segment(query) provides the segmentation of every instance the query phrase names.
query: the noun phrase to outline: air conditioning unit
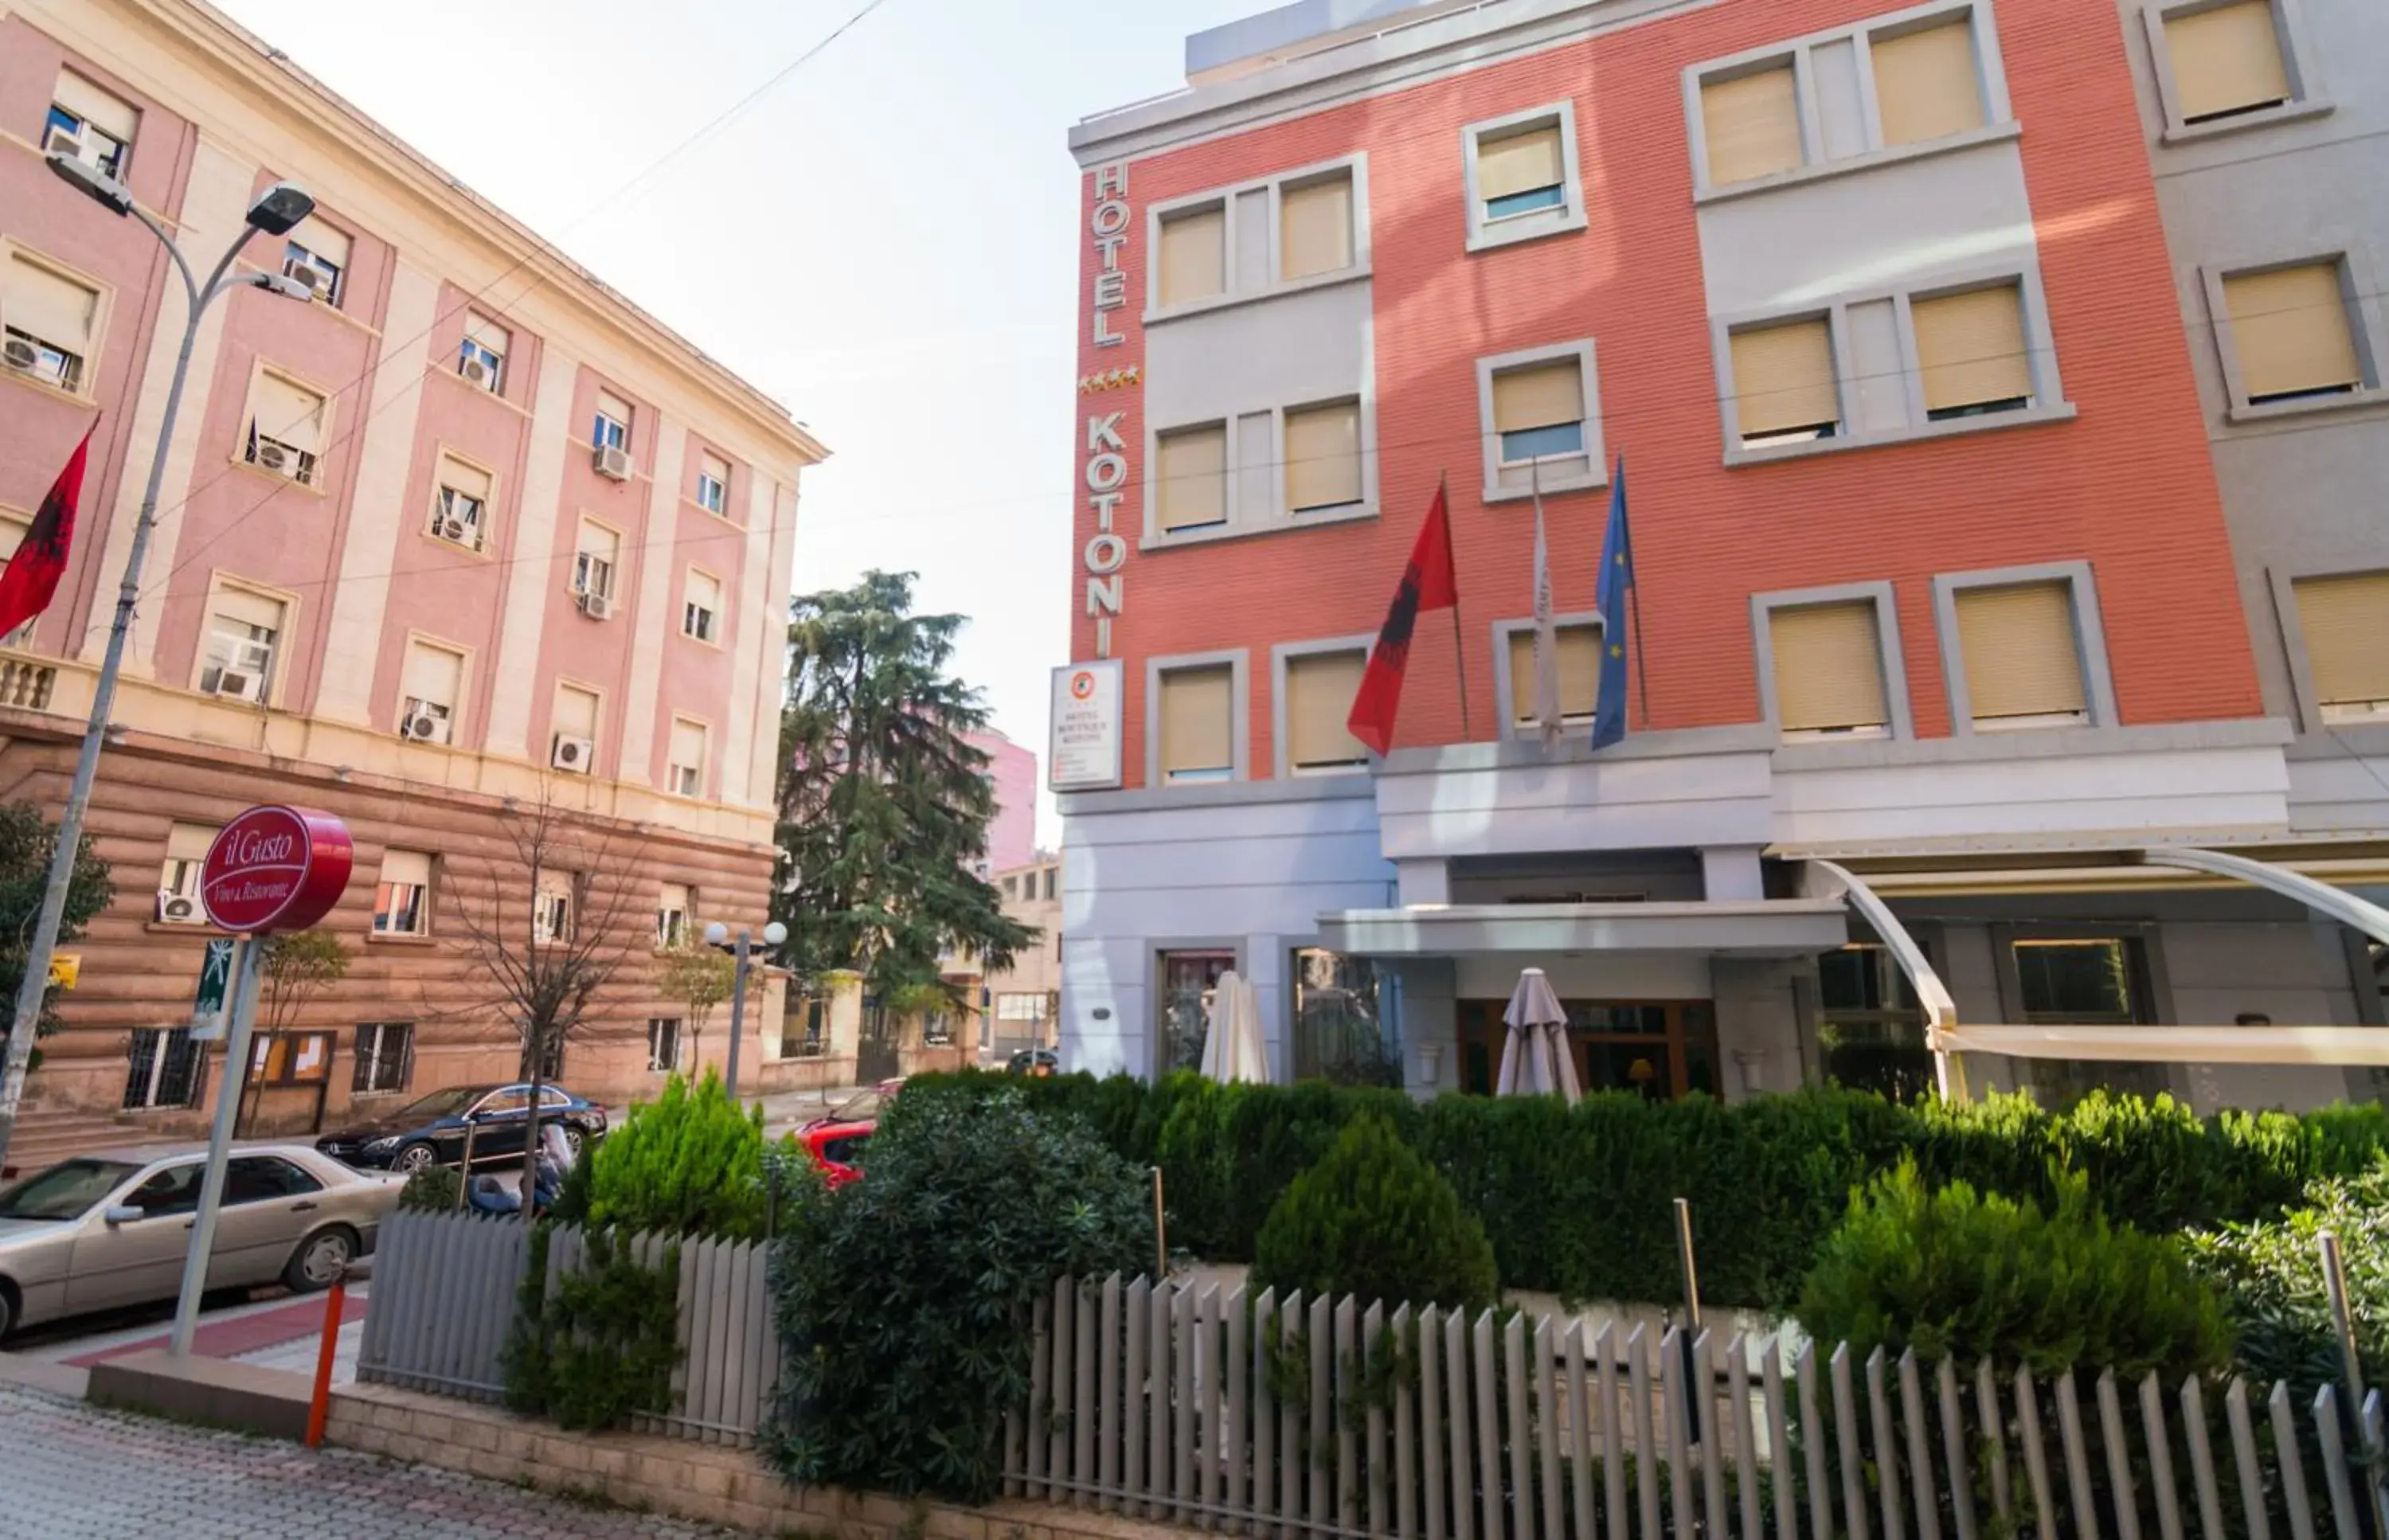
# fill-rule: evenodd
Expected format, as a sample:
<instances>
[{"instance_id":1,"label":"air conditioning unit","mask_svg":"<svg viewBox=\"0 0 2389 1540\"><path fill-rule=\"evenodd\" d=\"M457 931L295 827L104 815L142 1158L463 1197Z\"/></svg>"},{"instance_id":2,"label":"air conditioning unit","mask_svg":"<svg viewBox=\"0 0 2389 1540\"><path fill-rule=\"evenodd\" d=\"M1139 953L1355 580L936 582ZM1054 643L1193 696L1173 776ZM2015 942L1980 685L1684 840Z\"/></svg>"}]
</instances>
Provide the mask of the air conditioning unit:
<instances>
[{"instance_id":1,"label":"air conditioning unit","mask_svg":"<svg viewBox=\"0 0 2389 1540\"><path fill-rule=\"evenodd\" d=\"M611 617L611 599L605 594L593 590L581 592L578 602L581 612L592 619L606 620Z\"/></svg>"},{"instance_id":2,"label":"air conditioning unit","mask_svg":"<svg viewBox=\"0 0 2389 1540\"><path fill-rule=\"evenodd\" d=\"M32 342L20 337L8 337L0 348L0 358L5 358L6 366L19 371L31 371L37 367L40 354Z\"/></svg>"},{"instance_id":3,"label":"air conditioning unit","mask_svg":"<svg viewBox=\"0 0 2389 1540\"><path fill-rule=\"evenodd\" d=\"M558 734L555 739L552 751L552 764L556 769L575 773L588 773L594 759L594 744L592 740Z\"/></svg>"},{"instance_id":4,"label":"air conditioning unit","mask_svg":"<svg viewBox=\"0 0 2389 1540\"><path fill-rule=\"evenodd\" d=\"M286 276L313 291L320 298L328 299L332 281L329 273L297 259L291 259L285 261L283 270Z\"/></svg>"},{"instance_id":5,"label":"air conditioning unit","mask_svg":"<svg viewBox=\"0 0 2389 1540\"><path fill-rule=\"evenodd\" d=\"M279 475L290 475L293 457L286 447L275 442L262 440L256 447L254 461L260 467Z\"/></svg>"},{"instance_id":6,"label":"air conditioning unit","mask_svg":"<svg viewBox=\"0 0 2389 1540\"><path fill-rule=\"evenodd\" d=\"M594 467L599 474L619 481L627 481L632 474L632 463L626 450L611 445L601 445L596 448L594 455Z\"/></svg>"},{"instance_id":7,"label":"air conditioning unit","mask_svg":"<svg viewBox=\"0 0 2389 1540\"><path fill-rule=\"evenodd\" d=\"M45 154L58 153L79 160L83 158L86 149L80 135L59 127L50 126L44 136L43 148Z\"/></svg>"},{"instance_id":8,"label":"air conditioning unit","mask_svg":"<svg viewBox=\"0 0 2389 1540\"><path fill-rule=\"evenodd\" d=\"M441 538L453 542L479 546L473 528L463 520L451 517L440 521L438 531Z\"/></svg>"},{"instance_id":9,"label":"air conditioning unit","mask_svg":"<svg viewBox=\"0 0 2389 1540\"><path fill-rule=\"evenodd\" d=\"M216 694L246 701L257 700L262 680L261 675L226 669L219 673L216 685Z\"/></svg>"},{"instance_id":10,"label":"air conditioning unit","mask_svg":"<svg viewBox=\"0 0 2389 1540\"><path fill-rule=\"evenodd\" d=\"M411 713L402 719L401 734L413 741L441 744L450 743L451 726L448 720L431 715L427 712Z\"/></svg>"},{"instance_id":11,"label":"air conditioning unit","mask_svg":"<svg viewBox=\"0 0 2389 1540\"><path fill-rule=\"evenodd\" d=\"M461 361L458 373L468 383L483 389L494 388L493 375L488 364L479 358L467 357Z\"/></svg>"},{"instance_id":12,"label":"air conditioning unit","mask_svg":"<svg viewBox=\"0 0 2389 1540\"><path fill-rule=\"evenodd\" d=\"M160 889L157 895L156 919L161 923L183 924L203 923L206 918L197 897L179 894L171 889Z\"/></svg>"}]
</instances>

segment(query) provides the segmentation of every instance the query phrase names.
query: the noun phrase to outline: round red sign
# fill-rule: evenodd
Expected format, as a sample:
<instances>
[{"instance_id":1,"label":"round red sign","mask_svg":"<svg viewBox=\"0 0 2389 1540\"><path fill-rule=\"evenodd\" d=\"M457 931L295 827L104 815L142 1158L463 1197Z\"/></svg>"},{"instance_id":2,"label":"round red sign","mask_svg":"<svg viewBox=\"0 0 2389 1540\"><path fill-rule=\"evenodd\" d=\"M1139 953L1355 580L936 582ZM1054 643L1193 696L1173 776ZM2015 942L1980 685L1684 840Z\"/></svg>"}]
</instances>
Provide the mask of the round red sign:
<instances>
[{"instance_id":1,"label":"round red sign","mask_svg":"<svg viewBox=\"0 0 2389 1540\"><path fill-rule=\"evenodd\" d=\"M261 806L238 814L217 836L204 859L199 897L211 921L221 929L250 935L303 930L328 912L346 887L352 867L352 841L344 824L330 814L280 806Z\"/></svg>"}]
</instances>

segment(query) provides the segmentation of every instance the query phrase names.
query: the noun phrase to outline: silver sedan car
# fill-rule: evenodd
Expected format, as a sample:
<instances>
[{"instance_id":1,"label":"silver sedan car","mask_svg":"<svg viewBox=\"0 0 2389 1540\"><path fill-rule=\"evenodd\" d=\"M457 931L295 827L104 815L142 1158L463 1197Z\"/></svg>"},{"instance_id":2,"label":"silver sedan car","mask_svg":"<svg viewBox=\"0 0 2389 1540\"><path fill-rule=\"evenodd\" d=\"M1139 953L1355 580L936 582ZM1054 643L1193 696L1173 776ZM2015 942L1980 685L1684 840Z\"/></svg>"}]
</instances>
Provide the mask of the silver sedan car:
<instances>
[{"instance_id":1,"label":"silver sedan car","mask_svg":"<svg viewBox=\"0 0 2389 1540\"><path fill-rule=\"evenodd\" d=\"M0 1339L19 1327L77 1314L174 1298L192 1236L206 1156L204 1146L152 1147L75 1156L0 1190ZM363 1173L302 1145L240 1144L231 1152L206 1287L212 1290L281 1282L300 1292L328 1287L351 1259L371 1253L381 1219L396 1206L402 1184L399 1178Z\"/></svg>"}]
</instances>

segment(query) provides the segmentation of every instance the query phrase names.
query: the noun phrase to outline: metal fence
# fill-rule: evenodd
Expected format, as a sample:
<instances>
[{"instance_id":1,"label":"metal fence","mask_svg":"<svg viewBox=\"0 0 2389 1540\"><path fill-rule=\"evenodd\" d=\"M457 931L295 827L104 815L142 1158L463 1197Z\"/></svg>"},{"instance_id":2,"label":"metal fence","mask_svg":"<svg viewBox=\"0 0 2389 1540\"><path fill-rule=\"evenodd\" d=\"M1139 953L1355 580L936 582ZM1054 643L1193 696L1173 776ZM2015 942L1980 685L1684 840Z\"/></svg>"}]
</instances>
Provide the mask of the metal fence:
<instances>
[{"instance_id":1,"label":"metal fence","mask_svg":"<svg viewBox=\"0 0 2389 1540\"><path fill-rule=\"evenodd\" d=\"M2375 1390L2353 1417L2342 1391L2159 1382L2070 1369L2059 1374L1783 1345L1776 1339L1591 1330L1573 1317L1476 1315L1167 1284L1111 1278L1099 1285L1063 1280L1037 1312L1029 1400L1007 1423L1008 1493L1255 1536L1395 1534L1404 1540L1992 1540L1992 1536L2376 1540L2389 1532L2383 1395Z\"/></svg>"},{"instance_id":2,"label":"metal fence","mask_svg":"<svg viewBox=\"0 0 2389 1540\"><path fill-rule=\"evenodd\" d=\"M530 1230L516 1219L464 1214L397 1213L384 1222L377 1242L373 1288L357 1364L360 1380L469 1399L495 1402L505 1391L502 1355L517 1319L519 1291L530 1256ZM636 1419L635 1430L742 1446L753 1443L779 1376L780 1354L766 1280L766 1249L759 1243L642 1235L628 1240L632 1256L648 1266L660 1266L678 1245L678 1342L681 1350L666 1413ZM566 1273L581 1266L588 1247L582 1230L562 1226L549 1232L545 1292L554 1295Z\"/></svg>"}]
</instances>

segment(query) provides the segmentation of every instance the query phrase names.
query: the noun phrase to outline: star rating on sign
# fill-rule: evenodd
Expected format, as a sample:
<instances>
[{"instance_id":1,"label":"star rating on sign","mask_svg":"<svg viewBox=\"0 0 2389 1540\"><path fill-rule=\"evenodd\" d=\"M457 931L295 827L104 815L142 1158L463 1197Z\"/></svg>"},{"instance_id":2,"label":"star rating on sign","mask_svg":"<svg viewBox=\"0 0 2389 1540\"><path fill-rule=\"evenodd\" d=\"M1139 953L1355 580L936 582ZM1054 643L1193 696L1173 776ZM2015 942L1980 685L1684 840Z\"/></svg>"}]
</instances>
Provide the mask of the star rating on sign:
<instances>
[{"instance_id":1,"label":"star rating on sign","mask_svg":"<svg viewBox=\"0 0 2389 1540\"><path fill-rule=\"evenodd\" d=\"M1078 383L1080 393L1094 393L1139 383L1141 379L1140 366L1132 364L1080 376Z\"/></svg>"}]
</instances>

